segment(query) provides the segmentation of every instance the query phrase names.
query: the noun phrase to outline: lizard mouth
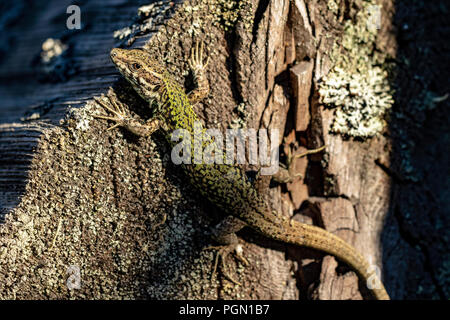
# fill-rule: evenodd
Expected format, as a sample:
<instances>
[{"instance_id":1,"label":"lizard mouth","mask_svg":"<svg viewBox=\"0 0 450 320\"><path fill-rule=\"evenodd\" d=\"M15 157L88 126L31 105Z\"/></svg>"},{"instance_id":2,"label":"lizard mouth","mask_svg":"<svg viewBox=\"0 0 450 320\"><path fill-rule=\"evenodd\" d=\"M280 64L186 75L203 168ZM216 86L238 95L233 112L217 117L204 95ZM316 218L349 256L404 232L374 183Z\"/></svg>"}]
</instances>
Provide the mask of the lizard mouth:
<instances>
[{"instance_id":1,"label":"lizard mouth","mask_svg":"<svg viewBox=\"0 0 450 320\"><path fill-rule=\"evenodd\" d=\"M110 53L111 60L112 60L115 65L119 65L118 64L120 61L120 52L122 49L117 48L113 48Z\"/></svg>"}]
</instances>

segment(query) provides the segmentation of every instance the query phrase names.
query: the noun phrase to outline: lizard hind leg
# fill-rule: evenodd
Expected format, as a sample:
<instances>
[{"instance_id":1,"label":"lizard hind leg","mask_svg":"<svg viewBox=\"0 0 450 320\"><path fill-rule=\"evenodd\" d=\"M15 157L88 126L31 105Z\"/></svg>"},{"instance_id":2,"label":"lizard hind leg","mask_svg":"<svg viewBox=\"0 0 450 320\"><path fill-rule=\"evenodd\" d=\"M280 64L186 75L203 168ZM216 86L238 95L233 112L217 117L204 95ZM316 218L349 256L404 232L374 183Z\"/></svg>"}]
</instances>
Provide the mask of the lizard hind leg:
<instances>
[{"instance_id":1,"label":"lizard hind leg","mask_svg":"<svg viewBox=\"0 0 450 320\"><path fill-rule=\"evenodd\" d=\"M242 248L235 233L240 230L245 226L245 223L241 220L233 216L228 216L220 222L213 230L213 239L222 245L216 246L211 246L207 248L217 250L217 254L215 260L213 272L211 278L213 278L216 272L219 258L221 259L222 272L226 278L232 282L237 285L241 285L238 281L234 280L228 273L226 266L227 257L234 251L235 257L245 265L249 265L248 261L242 256Z\"/></svg>"},{"instance_id":2,"label":"lizard hind leg","mask_svg":"<svg viewBox=\"0 0 450 320\"><path fill-rule=\"evenodd\" d=\"M292 182L295 178L300 176L301 177L303 175L293 172L293 168L292 164L295 159L300 158L301 158L310 154L313 154L318 153L324 150L326 146L325 145L323 146L315 149L311 149L304 152L300 154L292 155L290 147L287 157L287 163L285 168L281 167L279 168L278 172L274 175L272 177L273 180L279 183L287 183Z\"/></svg>"}]
</instances>

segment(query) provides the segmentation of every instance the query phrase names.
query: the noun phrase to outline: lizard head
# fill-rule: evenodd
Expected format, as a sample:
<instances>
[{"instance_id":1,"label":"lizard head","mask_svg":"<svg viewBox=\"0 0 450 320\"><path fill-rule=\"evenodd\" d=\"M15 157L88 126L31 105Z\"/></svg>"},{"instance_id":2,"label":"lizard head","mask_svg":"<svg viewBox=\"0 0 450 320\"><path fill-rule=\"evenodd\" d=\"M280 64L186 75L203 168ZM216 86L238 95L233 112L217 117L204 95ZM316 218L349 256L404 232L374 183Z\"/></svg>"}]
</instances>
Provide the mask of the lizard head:
<instances>
[{"instance_id":1,"label":"lizard head","mask_svg":"<svg viewBox=\"0 0 450 320\"><path fill-rule=\"evenodd\" d=\"M113 62L124 77L131 83L135 90L139 93L141 97L148 101L159 98L161 89L164 83L163 79L165 71L163 66L150 56L149 52L139 49L133 49L129 50L117 48L111 50L110 56Z\"/></svg>"}]
</instances>

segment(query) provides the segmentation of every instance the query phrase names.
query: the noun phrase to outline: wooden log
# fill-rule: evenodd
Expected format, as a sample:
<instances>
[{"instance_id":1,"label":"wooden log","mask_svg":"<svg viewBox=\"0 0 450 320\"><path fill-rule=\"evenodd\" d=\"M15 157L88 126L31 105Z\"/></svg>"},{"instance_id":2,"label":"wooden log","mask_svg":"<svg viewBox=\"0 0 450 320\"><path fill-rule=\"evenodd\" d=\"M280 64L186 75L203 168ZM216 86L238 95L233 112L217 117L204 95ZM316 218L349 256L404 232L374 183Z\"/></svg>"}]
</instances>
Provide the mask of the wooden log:
<instances>
[{"instance_id":1,"label":"wooden log","mask_svg":"<svg viewBox=\"0 0 450 320\"><path fill-rule=\"evenodd\" d=\"M8 54L0 71L0 80L5 84L8 78L29 80L10 84L11 94L3 103L0 132L0 154L5 165L0 168L0 202L3 212L12 209L0 231L0 298L60 298L243 299L292 299L316 297L322 299L362 298L352 274L342 276L337 273L334 260L300 249L292 249L286 261L286 246L263 238L249 231L240 232L245 257L252 263L246 268L233 259L226 262L230 274L243 284L237 287L219 273L210 281L215 255L204 248L212 244L209 235L210 226L219 221L214 208L204 202L187 183L178 168L168 160L170 151L159 136L139 140L121 130L106 131L109 124L91 117L102 110L91 99L112 87L137 118L148 118L150 114L143 102L120 77L108 59L110 47L143 47L165 62L169 71L188 87L193 87L186 58L196 40L204 40L211 60L207 71L212 90L209 97L196 108L207 126L224 129L232 125L253 128L267 127L287 132L297 124L300 131L311 129L293 142L294 152L327 144L326 154L311 156L302 167L306 170L304 182L312 199L292 200L281 186L271 187L266 196L273 208L285 216L317 224L344 237L375 264L380 265L379 233L388 202L389 178L371 162L388 142L376 139L365 142L349 141L328 131L332 115L317 100L317 80L331 68L327 55L332 45L326 31L330 27L337 35L341 32L338 21L321 19L328 6L324 1L304 2L300 0L244 1L241 8L237 5L230 10L219 1L156 2L155 10L146 8L139 15L137 2L110 1L82 6L85 23L81 33L66 32L62 21L54 18L66 11L60 1L50 3L51 11L35 11L38 20L11 31L23 35ZM39 53L41 44L49 37L59 38L67 46L65 74L41 74L46 82L40 83L26 76L32 73L27 67ZM312 100L310 120L299 111L294 120L288 116L294 96L305 95L306 86L290 87L289 74L307 61L309 75L314 61L320 61L314 68L315 78L307 77L315 95ZM309 275L303 269L310 256L320 271ZM345 291L329 286L336 280ZM343 234L341 228L352 229ZM323 155L329 163L324 166ZM42 73L42 65L35 72ZM367 179L362 173L370 172Z\"/></svg>"}]
</instances>

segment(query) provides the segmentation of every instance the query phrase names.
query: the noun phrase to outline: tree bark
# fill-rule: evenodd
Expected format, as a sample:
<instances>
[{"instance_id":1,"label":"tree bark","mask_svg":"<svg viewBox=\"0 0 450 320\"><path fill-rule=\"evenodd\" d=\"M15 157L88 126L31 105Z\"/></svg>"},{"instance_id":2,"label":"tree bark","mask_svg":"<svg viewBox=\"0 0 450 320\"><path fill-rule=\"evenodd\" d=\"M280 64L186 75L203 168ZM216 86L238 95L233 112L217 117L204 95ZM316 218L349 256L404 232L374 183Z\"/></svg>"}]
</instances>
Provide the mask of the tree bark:
<instances>
[{"instance_id":1,"label":"tree bark","mask_svg":"<svg viewBox=\"0 0 450 320\"><path fill-rule=\"evenodd\" d=\"M204 41L210 60L207 74L212 93L195 108L207 127L224 129L232 126L278 129L285 134L280 150L297 154L326 144L326 152L294 160L293 169L302 175L286 185L271 186L266 196L272 207L286 217L318 225L342 237L382 271L383 266L380 236L390 203L392 178L379 164L387 160L393 143L383 134L367 139L349 139L330 131L335 112L320 103L319 82L334 67L329 53L343 35L342 21L354 19L359 1L341 1L337 10L331 10L329 1L243 0L230 11L220 0L201 1L159 2L139 10L138 1L110 1L81 6L83 29L79 32L63 31L65 7L60 1L50 1L47 8L36 8L37 25L49 28L33 28L33 24L12 28L10 32L22 35L6 54L0 72L2 85L10 78L14 79L3 92L6 97L1 111L0 140L0 207L7 220L0 228L0 298L66 298L198 299L359 299L367 297L353 271L340 265L334 258L314 251L273 242L246 229L239 233L249 267L232 258L226 262L226 270L220 269L212 275L216 255L211 250L210 227L219 221L214 208L203 200L185 180L179 168L170 162L170 150L158 133L147 139L138 139L122 130L105 131L110 124L91 117L101 109L91 100L112 86L120 99L127 104L136 118L148 118L151 114L146 105L120 77L107 56L111 47L142 47L161 59L182 84L192 90L192 76L188 74L187 57L196 40ZM42 67L38 47L49 37L59 38L68 48L61 61L62 71ZM391 28L394 1L382 0L382 26L377 35L377 49L387 51L395 41ZM223 276L223 270L241 283L238 287ZM79 276L80 287L70 290L70 281ZM31 74L39 76L42 82L26 78ZM26 67L35 61L33 72Z\"/></svg>"}]
</instances>

